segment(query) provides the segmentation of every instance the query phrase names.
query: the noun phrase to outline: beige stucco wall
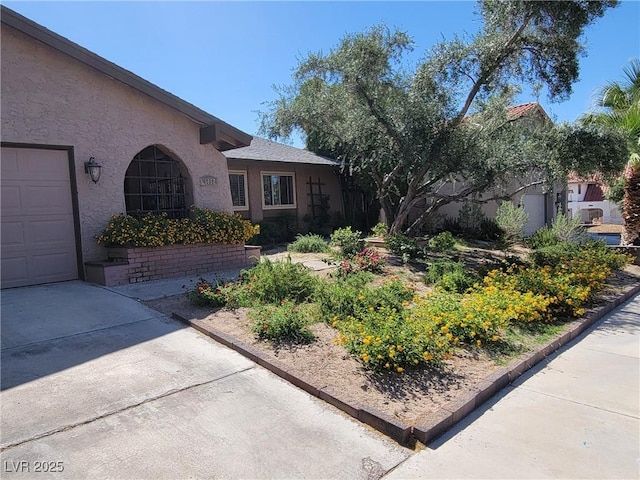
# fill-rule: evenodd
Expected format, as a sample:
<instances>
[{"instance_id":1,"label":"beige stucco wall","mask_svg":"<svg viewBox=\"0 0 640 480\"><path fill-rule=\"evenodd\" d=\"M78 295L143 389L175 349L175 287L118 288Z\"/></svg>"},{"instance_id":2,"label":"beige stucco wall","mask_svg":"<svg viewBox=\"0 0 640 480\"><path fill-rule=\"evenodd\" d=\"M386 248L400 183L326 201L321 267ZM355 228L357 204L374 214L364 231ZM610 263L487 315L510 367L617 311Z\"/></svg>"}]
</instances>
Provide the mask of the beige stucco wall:
<instances>
[{"instance_id":1,"label":"beige stucco wall","mask_svg":"<svg viewBox=\"0 0 640 480\"><path fill-rule=\"evenodd\" d=\"M545 219L549 224L555 217L556 213L556 202L558 194L563 194L563 188L561 184L557 184L554 188L544 199L540 198L540 205L536 200L536 211L532 211L528 212L530 216L530 222L525 229L527 234L531 234L536 230L544 225ZM512 196L511 201L517 205L521 204L523 195L540 196L544 196L544 188L540 185L534 185ZM465 202L453 202L444 206L438 210L438 214L454 218L458 216L460 210L463 206ZM490 219L495 219L496 212L500 202L491 200L485 203L480 204L482 212ZM499 191L486 193L483 197L488 198L497 195L503 195L517 190L521 184L514 180L509 186ZM561 197L561 206L564 205L565 200ZM533 207L525 206L525 209Z\"/></svg>"},{"instance_id":2,"label":"beige stucco wall","mask_svg":"<svg viewBox=\"0 0 640 480\"><path fill-rule=\"evenodd\" d=\"M171 108L3 24L1 31L2 78L1 91L2 141L52 145L68 145L74 147L83 261L105 258L105 250L95 243L94 237L106 224L110 216L126 211L123 188L125 172L132 158L145 147L155 144L165 147L186 165L193 188L193 203L198 206L231 212L232 206L225 157L211 145L199 145L199 125ZM93 156L102 167L100 183L94 184L84 172L84 162ZM217 186L199 187L199 177L210 174L218 179Z\"/></svg>"},{"instance_id":3,"label":"beige stucco wall","mask_svg":"<svg viewBox=\"0 0 640 480\"><path fill-rule=\"evenodd\" d=\"M229 171L243 171L247 173L247 184L249 211L239 211L239 213L255 222L260 221L264 218L273 217L283 213L294 215L301 221L304 216L311 213L310 202L308 195L309 191L309 176L317 183L319 177L323 184L322 193L329 196L329 212L344 212L340 179L337 169L327 166L318 166L280 162L274 162L235 160L229 159L228 164ZM262 172L271 173L293 174L295 178L296 202L296 208L263 209L262 201Z\"/></svg>"}]
</instances>

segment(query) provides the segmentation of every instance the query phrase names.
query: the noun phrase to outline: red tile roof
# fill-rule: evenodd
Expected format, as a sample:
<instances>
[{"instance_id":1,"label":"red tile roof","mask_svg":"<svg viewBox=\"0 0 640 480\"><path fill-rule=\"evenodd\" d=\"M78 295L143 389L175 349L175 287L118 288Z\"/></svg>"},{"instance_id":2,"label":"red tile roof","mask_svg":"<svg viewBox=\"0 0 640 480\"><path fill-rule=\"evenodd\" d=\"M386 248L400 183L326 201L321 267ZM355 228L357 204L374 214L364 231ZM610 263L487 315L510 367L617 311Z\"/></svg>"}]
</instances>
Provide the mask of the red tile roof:
<instances>
[{"instance_id":1,"label":"red tile roof","mask_svg":"<svg viewBox=\"0 0 640 480\"><path fill-rule=\"evenodd\" d=\"M540 104L533 102L512 106L507 109L507 114L510 119L514 119L519 118L526 114L535 110Z\"/></svg>"},{"instance_id":2,"label":"red tile roof","mask_svg":"<svg viewBox=\"0 0 640 480\"><path fill-rule=\"evenodd\" d=\"M577 173L572 171L568 175L568 179L567 179L569 183L602 183L603 181L602 175L599 173L594 174L587 177L580 177Z\"/></svg>"},{"instance_id":3,"label":"red tile roof","mask_svg":"<svg viewBox=\"0 0 640 480\"><path fill-rule=\"evenodd\" d=\"M604 201L604 195L602 190L600 186L596 184L589 184L585 193L584 199L583 201L587 202Z\"/></svg>"}]
</instances>

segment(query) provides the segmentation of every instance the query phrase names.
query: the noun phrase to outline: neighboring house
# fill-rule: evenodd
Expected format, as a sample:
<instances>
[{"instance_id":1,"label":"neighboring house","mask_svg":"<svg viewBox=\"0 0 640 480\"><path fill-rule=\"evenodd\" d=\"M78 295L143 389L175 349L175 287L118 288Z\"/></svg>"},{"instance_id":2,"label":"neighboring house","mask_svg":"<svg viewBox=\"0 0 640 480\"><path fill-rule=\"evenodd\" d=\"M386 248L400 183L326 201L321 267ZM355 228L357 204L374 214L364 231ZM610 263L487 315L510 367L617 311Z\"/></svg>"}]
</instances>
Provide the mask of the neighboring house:
<instances>
[{"instance_id":1,"label":"neighboring house","mask_svg":"<svg viewBox=\"0 0 640 480\"><path fill-rule=\"evenodd\" d=\"M105 259L105 249L97 244L94 237L104 228L112 215L123 213L166 212L172 216L182 216L190 205L233 212L226 158L221 152L250 144L252 137L228 124L93 53L2 6L1 11L1 30L2 242L2 288L85 278L84 262ZM89 159L102 166L100 180L95 184L84 168ZM301 196L298 203L307 203Z\"/></svg>"},{"instance_id":2,"label":"neighboring house","mask_svg":"<svg viewBox=\"0 0 640 480\"><path fill-rule=\"evenodd\" d=\"M528 222L524 229L526 235L530 235L543 226L550 224L557 214L558 209L565 210L566 194L565 186L559 183L551 191L547 191L540 185L532 186L514 196L512 200L515 204L524 206L529 216ZM510 107L507 112L508 120L524 123L529 129L552 121L540 104L533 102ZM481 204L483 213L489 218L494 219L499 204L496 200ZM463 203L452 203L442 208L440 212L451 217L456 217ZM515 191L521 183L516 179L505 191ZM493 192L485 194L486 199L493 196Z\"/></svg>"},{"instance_id":3,"label":"neighboring house","mask_svg":"<svg viewBox=\"0 0 640 480\"><path fill-rule=\"evenodd\" d=\"M305 220L317 219L323 215L344 211L343 206L339 167L336 161L308 151L254 136L251 145L226 152L232 198L234 211L255 222L266 220L285 214L295 217L301 230Z\"/></svg>"},{"instance_id":4,"label":"neighboring house","mask_svg":"<svg viewBox=\"0 0 640 480\"><path fill-rule=\"evenodd\" d=\"M568 202L567 211L570 218L579 217L583 224L613 224L620 225L624 223L621 214L619 205L606 199L605 196L606 187L598 174L587 178L583 178L572 172L568 178Z\"/></svg>"}]
</instances>

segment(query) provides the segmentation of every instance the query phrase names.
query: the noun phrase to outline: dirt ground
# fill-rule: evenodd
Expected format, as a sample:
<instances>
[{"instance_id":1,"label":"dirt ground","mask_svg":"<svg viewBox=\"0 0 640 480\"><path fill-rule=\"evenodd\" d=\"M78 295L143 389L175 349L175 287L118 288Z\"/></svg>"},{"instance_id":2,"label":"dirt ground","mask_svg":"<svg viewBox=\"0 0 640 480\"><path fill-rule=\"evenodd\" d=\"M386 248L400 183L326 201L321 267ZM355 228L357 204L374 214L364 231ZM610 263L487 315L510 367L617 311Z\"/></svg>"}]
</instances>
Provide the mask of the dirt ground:
<instances>
[{"instance_id":1,"label":"dirt ground","mask_svg":"<svg viewBox=\"0 0 640 480\"><path fill-rule=\"evenodd\" d=\"M344 348L334 343L338 332L321 322L310 326L317 339L305 346L285 343L276 344L258 339L251 331L246 309L231 310L194 307L183 294L147 302L148 306L169 315L176 313L184 318L200 320L203 324L232 336L287 365L290 372L313 380L314 385L330 386L349 402L367 405L411 425L415 424L473 388L500 365L483 350L461 350L443 365L442 370L428 369L408 371L400 375L390 372L377 374L366 371ZM609 283L609 287L600 296L596 304L605 303L637 283L640 278L640 266L629 266L625 271L616 273ZM420 280L420 268L400 265L391 258L386 274L402 275L410 281ZM296 254L291 256L294 261L317 262L324 255ZM471 252L479 258L492 258L501 252ZM323 268L318 274L325 275L330 271Z\"/></svg>"}]
</instances>

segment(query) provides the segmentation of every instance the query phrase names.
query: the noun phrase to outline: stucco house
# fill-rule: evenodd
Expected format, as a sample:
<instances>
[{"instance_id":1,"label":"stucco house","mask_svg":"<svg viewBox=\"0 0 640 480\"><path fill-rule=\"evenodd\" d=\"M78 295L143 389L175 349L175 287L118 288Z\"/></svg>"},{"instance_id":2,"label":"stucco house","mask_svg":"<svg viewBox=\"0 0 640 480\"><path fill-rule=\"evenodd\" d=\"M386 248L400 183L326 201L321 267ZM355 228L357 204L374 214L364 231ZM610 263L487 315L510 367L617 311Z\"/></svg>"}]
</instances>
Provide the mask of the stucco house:
<instances>
[{"instance_id":1,"label":"stucco house","mask_svg":"<svg viewBox=\"0 0 640 480\"><path fill-rule=\"evenodd\" d=\"M559 182L551 190L546 190L540 185L531 186L513 196L512 201L523 206L529 215L528 222L524 229L526 235L530 235L543 226L551 223L560 209L564 211L566 207L566 185ZM507 111L508 120L518 122L528 128L534 128L547 122L552 121L542 106L537 101L523 104L511 106ZM490 201L481 204L483 213L489 218L494 219L499 205L498 201ZM447 205L439 212L455 218L463 204L458 202ZM505 191L515 191L523 183L518 179L514 179ZM490 198L494 196L494 192L488 192L484 198Z\"/></svg>"},{"instance_id":2,"label":"stucco house","mask_svg":"<svg viewBox=\"0 0 640 480\"><path fill-rule=\"evenodd\" d=\"M326 213L344 213L339 167L336 161L311 152L258 137L254 137L251 145L230 150L224 153L227 159L232 200L234 211L255 222L266 220L287 213L296 219L299 225L303 229L304 220L315 219Z\"/></svg>"},{"instance_id":3,"label":"stucco house","mask_svg":"<svg viewBox=\"0 0 640 480\"><path fill-rule=\"evenodd\" d=\"M568 200L567 213L570 218L576 217L581 219L583 224L607 224L622 225L623 221L619 205L606 199L605 194L606 187L600 175L595 175L585 178L581 177L574 173L571 173L568 178Z\"/></svg>"},{"instance_id":4,"label":"stucco house","mask_svg":"<svg viewBox=\"0 0 640 480\"><path fill-rule=\"evenodd\" d=\"M234 209L224 152L251 144L251 136L57 34L2 6L1 11L1 152L2 288L86 278L85 262L105 259L105 248L96 243L95 238L112 215L128 212L166 211L170 216L179 216L191 205L232 213ZM219 256L230 264L244 262L244 246ZM306 171L295 178L304 185ZM98 182L88 174L101 172ZM299 195L297 203L306 203ZM267 170L283 171L270 166Z\"/></svg>"}]
</instances>

